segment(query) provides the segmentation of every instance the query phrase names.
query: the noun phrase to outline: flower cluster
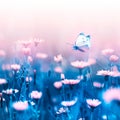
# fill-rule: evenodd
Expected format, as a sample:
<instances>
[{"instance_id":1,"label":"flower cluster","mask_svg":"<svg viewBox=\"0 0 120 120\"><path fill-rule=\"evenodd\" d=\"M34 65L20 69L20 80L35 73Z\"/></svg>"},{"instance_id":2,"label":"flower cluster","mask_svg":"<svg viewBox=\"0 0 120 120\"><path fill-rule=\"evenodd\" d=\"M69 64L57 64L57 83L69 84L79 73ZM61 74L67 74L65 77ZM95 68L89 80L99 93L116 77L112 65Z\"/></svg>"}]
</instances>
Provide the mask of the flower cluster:
<instances>
[{"instance_id":1,"label":"flower cluster","mask_svg":"<svg viewBox=\"0 0 120 120\"><path fill-rule=\"evenodd\" d=\"M101 103L104 103L106 102L112 104L112 101L115 100L120 101L120 89L119 91L120 83L119 57L113 49L106 49L102 51L102 55L107 58L109 63L105 65L101 66L102 70L97 66L101 65L93 58L84 59L83 61L70 59L64 55L64 53L59 54L55 55L51 55L46 52L41 50L40 45L44 41L38 38L27 40L22 40L17 42L16 53L11 55L8 60L7 54L4 50L0 50L0 60L1 58L0 65L0 109L4 110L2 111L1 115L4 115L5 119L16 120L16 119L20 120L24 119L29 120L48 120L46 119L61 120L63 119L68 120L76 120L80 118L87 120L92 115L96 116L97 114L98 119L102 119L101 116L109 109ZM87 54L84 50L77 46L79 51ZM114 111L109 111L109 115L115 113ZM86 42L90 37L91 36L86 36ZM86 45L81 47L86 48ZM103 96L100 95L103 94Z\"/></svg>"}]
</instances>

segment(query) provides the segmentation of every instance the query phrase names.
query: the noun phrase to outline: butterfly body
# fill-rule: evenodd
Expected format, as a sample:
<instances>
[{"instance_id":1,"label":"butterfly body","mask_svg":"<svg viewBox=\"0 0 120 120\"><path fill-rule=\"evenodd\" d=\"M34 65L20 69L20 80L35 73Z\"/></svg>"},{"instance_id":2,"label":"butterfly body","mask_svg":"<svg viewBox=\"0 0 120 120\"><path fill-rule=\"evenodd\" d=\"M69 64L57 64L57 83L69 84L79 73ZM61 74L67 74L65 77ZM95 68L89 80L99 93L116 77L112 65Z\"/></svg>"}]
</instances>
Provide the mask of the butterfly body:
<instances>
[{"instance_id":1,"label":"butterfly body","mask_svg":"<svg viewBox=\"0 0 120 120\"><path fill-rule=\"evenodd\" d=\"M77 46L74 45L73 48L74 50L78 50L82 52L86 52L85 51Z\"/></svg>"}]
</instances>

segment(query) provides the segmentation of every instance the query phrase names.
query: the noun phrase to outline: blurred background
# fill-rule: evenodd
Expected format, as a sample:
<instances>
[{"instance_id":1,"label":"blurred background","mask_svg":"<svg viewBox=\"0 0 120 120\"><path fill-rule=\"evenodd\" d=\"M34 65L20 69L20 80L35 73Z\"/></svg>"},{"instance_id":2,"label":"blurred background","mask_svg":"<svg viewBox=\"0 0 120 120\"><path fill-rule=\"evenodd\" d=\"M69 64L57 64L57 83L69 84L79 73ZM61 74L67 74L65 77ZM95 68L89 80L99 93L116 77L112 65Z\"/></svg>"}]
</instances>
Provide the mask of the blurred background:
<instances>
[{"instance_id":1,"label":"blurred background","mask_svg":"<svg viewBox=\"0 0 120 120\"><path fill-rule=\"evenodd\" d=\"M119 50L120 38L120 15L119 0L4 0L0 0L0 48L2 49L3 48L8 50L12 49L13 46L13 42L17 40L27 40L35 37L43 39L46 41L44 45L41 46L41 49L50 53L50 54L57 53L67 54L70 55L72 50L72 46L67 44L67 42L74 43L77 36L80 32L84 32L86 35L90 34L91 36L92 48L91 47L92 52L90 53L95 54L97 54L101 49L106 48L114 48L118 50Z\"/></svg>"},{"instance_id":2,"label":"blurred background","mask_svg":"<svg viewBox=\"0 0 120 120\"><path fill-rule=\"evenodd\" d=\"M5 53L0 51L0 78L5 78L9 84L10 81L10 87L6 86L6 88L11 88L15 86L20 92L20 101L24 98L27 100L26 93L30 93L27 85L30 84L31 91L35 89L43 92L43 100L41 110L43 109L42 114L40 120L44 119L44 117L51 120L52 112L60 108L54 108L54 106L59 107L61 100L64 100L64 96L70 97L70 101L72 97L78 98L78 104L71 109L71 116L68 115L68 119L72 116L75 119L72 114L76 117L80 117L85 113L88 117L91 113L83 110L88 110L88 105L84 102L86 98L99 98L102 100L102 94L107 88L112 87L120 87L120 80L119 76L120 68L120 54L119 56L120 48L120 9L119 0L0 0L0 49L7 51L5 59L1 57ZM118 120L118 117L120 120L119 110L120 112L120 102L116 101L112 102L111 106L104 105L104 100L101 106L97 108L94 114L99 120L102 116L109 117L104 119ZM83 32L91 37L91 49L84 53L73 50L72 45L74 45L76 39L79 33ZM28 40L32 38L38 38L46 40L38 46L34 46L32 50L32 55L28 56L29 52L29 48L26 54L25 56L25 49L24 50L24 55L20 54L15 49L22 49L15 43L19 40ZM78 78L81 80L83 76L83 81L76 87L62 87L63 91L56 90L52 84L56 81L61 81L61 73L65 73L65 78L70 79L74 79ZM90 57L94 57L97 63L93 66L88 67L84 70L73 68L70 63L76 58L87 60L90 52ZM116 56L113 56L113 61L109 59L109 55L101 57L100 54L101 50L107 48L115 49L118 59L116 60ZM117 71L118 77L111 76L106 74L104 78L104 70L101 76L96 75L97 71L102 69L105 70L110 70L115 69L115 74ZM1 103L0 116L5 120L6 114L12 116L7 107L3 107L7 110L4 112L2 108L2 101ZM54 63L53 56L59 55L57 54L62 54L63 58L65 57L62 62L58 62ZM46 53L50 56L45 60L38 57L38 59L34 53ZM16 71L9 66L15 63L20 64L21 66L20 72L14 72ZM98 85L102 85L102 87L93 87L93 83L94 81L98 82ZM30 83L25 82L26 78L35 80ZM29 116L26 111L26 120L30 120L29 117L30 113L29 111ZM115 99L120 100L120 96L115 95ZM12 100L9 100L5 103L11 104ZM55 68L61 68L56 71L55 72ZM24 115L20 114L20 117L24 117ZM114 98L113 91L111 93ZM103 87L104 84L106 84L104 88ZM31 58L35 58L34 60Z\"/></svg>"}]
</instances>

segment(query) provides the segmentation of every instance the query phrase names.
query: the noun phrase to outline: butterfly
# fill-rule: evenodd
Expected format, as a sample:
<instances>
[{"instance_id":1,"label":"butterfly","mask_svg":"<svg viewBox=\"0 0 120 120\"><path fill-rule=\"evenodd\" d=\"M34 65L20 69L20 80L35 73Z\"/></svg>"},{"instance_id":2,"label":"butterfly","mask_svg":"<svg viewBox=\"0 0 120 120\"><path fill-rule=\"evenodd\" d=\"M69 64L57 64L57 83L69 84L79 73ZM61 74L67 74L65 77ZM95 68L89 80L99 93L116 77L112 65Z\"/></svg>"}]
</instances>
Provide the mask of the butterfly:
<instances>
[{"instance_id":1,"label":"butterfly","mask_svg":"<svg viewBox=\"0 0 120 120\"><path fill-rule=\"evenodd\" d=\"M73 44L73 49L76 50L78 50L82 52L85 52L85 50L90 48L91 47L90 40L90 35L85 36L85 34L84 33L80 33L77 38L74 45Z\"/></svg>"}]
</instances>

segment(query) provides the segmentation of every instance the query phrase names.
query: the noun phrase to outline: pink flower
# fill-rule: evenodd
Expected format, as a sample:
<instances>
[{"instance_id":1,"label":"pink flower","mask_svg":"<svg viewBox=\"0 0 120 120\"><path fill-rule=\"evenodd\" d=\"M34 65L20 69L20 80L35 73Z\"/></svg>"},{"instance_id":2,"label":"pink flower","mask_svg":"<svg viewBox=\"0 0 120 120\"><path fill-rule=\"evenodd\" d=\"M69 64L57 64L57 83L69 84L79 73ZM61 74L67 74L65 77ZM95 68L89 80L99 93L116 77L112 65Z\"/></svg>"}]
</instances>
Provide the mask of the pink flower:
<instances>
[{"instance_id":1,"label":"pink flower","mask_svg":"<svg viewBox=\"0 0 120 120\"><path fill-rule=\"evenodd\" d=\"M36 56L36 58L43 59L45 59L49 56L47 54L43 53L37 53Z\"/></svg>"},{"instance_id":2,"label":"pink flower","mask_svg":"<svg viewBox=\"0 0 120 120\"><path fill-rule=\"evenodd\" d=\"M60 54L56 56L54 56L54 61L57 62L61 62L63 59L62 55Z\"/></svg>"},{"instance_id":3,"label":"pink flower","mask_svg":"<svg viewBox=\"0 0 120 120\"><path fill-rule=\"evenodd\" d=\"M54 71L58 73L62 73L63 72L62 68L58 66L59 67L55 67L54 70Z\"/></svg>"},{"instance_id":4,"label":"pink flower","mask_svg":"<svg viewBox=\"0 0 120 120\"><path fill-rule=\"evenodd\" d=\"M42 96L42 92L34 91L32 91L30 95L31 98L36 99L40 99Z\"/></svg>"},{"instance_id":5,"label":"pink flower","mask_svg":"<svg viewBox=\"0 0 120 120\"><path fill-rule=\"evenodd\" d=\"M109 76L116 77L120 76L120 72L119 71L115 71L103 70L99 70L101 71L97 71L97 75L101 75L104 76L108 75Z\"/></svg>"},{"instance_id":6,"label":"pink flower","mask_svg":"<svg viewBox=\"0 0 120 120\"><path fill-rule=\"evenodd\" d=\"M97 88L103 88L104 86L104 84L102 84L99 82L93 82L93 86Z\"/></svg>"},{"instance_id":7,"label":"pink flower","mask_svg":"<svg viewBox=\"0 0 120 120\"><path fill-rule=\"evenodd\" d=\"M24 47L23 49L22 47L22 53L25 55L30 55L31 53L31 49L29 48Z\"/></svg>"},{"instance_id":8,"label":"pink flower","mask_svg":"<svg viewBox=\"0 0 120 120\"><path fill-rule=\"evenodd\" d=\"M0 78L0 85L8 83L7 82L7 80L5 79Z\"/></svg>"},{"instance_id":9,"label":"pink flower","mask_svg":"<svg viewBox=\"0 0 120 120\"><path fill-rule=\"evenodd\" d=\"M79 83L81 81L77 79L78 80L70 79L65 79L61 81L63 82L61 83L65 84L74 85Z\"/></svg>"},{"instance_id":10,"label":"pink flower","mask_svg":"<svg viewBox=\"0 0 120 120\"><path fill-rule=\"evenodd\" d=\"M18 93L20 91L16 89L14 89L10 88L12 89L3 90L2 92L6 94L10 94L8 95L13 94L13 92L14 90L14 93Z\"/></svg>"},{"instance_id":11,"label":"pink flower","mask_svg":"<svg viewBox=\"0 0 120 120\"><path fill-rule=\"evenodd\" d=\"M66 113L68 110L68 108L64 108L62 107L55 113L59 114Z\"/></svg>"},{"instance_id":12,"label":"pink flower","mask_svg":"<svg viewBox=\"0 0 120 120\"><path fill-rule=\"evenodd\" d=\"M109 58L109 60L113 62L117 62L119 59L120 58L116 55L111 55Z\"/></svg>"},{"instance_id":13,"label":"pink flower","mask_svg":"<svg viewBox=\"0 0 120 120\"><path fill-rule=\"evenodd\" d=\"M31 82L32 81L32 77L26 77L26 82Z\"/></svg>"},{"instance_id":14,"label":"pink flower","mask_svg":"<svg viewBox=\"0 0 120 120\"><path fill-rule=\"evenodd\" d=\"M84 68L91 65L95 64L97 62L93 59L88 59L87 63L86 61L77 61L71 62L71 64L73 67L80 68Z\"/></svg>"},{"instance_id":15,"label":"pink flower","mask_svg":"<svg viewBox=\"0 0 120 120\"><path fill-rule=\"evenodd\" d=\"M120 72L118 71L111 71L109 75L113 77L119 77L120 76Z\"/></svg>"},{"instance_id":16,"label":"pink flower","mask_svg":"<svg viewBox=\"0 0 120 120\"><path fill-rule=\"evenodd\" d=\"M55 83L53 84L55 88L59 89L60 88L62 87L62 82L58 81L57 82L53 82Z\"/></svg>"},{"instance_id":17,"label":"pink flower","mask_svg":"<svg viewBox=\"0 0 120 120\"><path fill-rule=\"evenodd\" d=\"M19 111L23 111L28 109L28 102L27 101L21 102L23 101L19 101L14 103L13 102L13 107L14 109Z\"/></svg>"},{"instance_id":18,"label":"pink flower","mask_svg":"<svg viewBox=\"0 0 120 120\"><path fill-rule=\"evenodd\" d=\"M37 46L39 46L37 45L41 43L45 41L43 40L38 38L34 38L36 39L33 39L33 41L36 47Z\"/></svg>"},{"instance_id":19,"label":"pink flower","mask_svg":"<svg viewBox=\"0 0 120 120\"><path fill-rule=\"evenodd\" d=\"M0 57L4 57L6 54L4 50L0 50Z\"/></svg>"},{"instance_id":20,"label":"pink flower","mask_svg":"<svg viewBox=\"0 0 120 120\"><path fill-rule=\"evenodd\" d=\"M76 100L66 101L62 101L61 104L62 105L66 107L72 106L77 102L77 98L74 99Z\"/></svg>"},{"instance_id":21,"label":"pink flower","mask_svg":"<svg viewBox=\"0 0 120 120\"><path fill-rule=\"evenodd\" d=\"M84 68L88 66L88 63L83 61L73 61L75 62L71 62L71 64L73 67L80 68Z\"/></svg>"},{"instance_id":22,"label":"pink flower","mask_svg":"<svg viewBox=\"0 0 120 120\"><path fill-rule=\"evenodd\" d=\"M12 69L16 71L20 69L20 65L18 64L12 64L11 66L11 70Z\"/></svg>"},{"instance_id":23,"label":"pink flower","mask_svg":"<svg viewBox=\"0 0 120 120\"><path fill-rule=\"evenodd\" d=\"M97 75L106 76L106 75L110 75L110 71L108 70L99 70L101 71L97 71Z\"/></svg>"},{"instance_id":24,"label":"pink flower","mask_svg":"<svg viewBox=\"0 0 120 120\"><path fill-rule=\"evenodd\" d=\"M33 58L30 56L29 55L27 59L29 63L33 62Z\"/></svg>"},{"instance_id":25,"label":"pink flower","mask_svg":"<svg viewBox=\"0 0 120 120\"><path fill-rule=\"evenodd\" d=\"M28 47L32 44L32 41L30 40L19 40L18 43L20 43L23 47L27 48Z\"/></svg>"},{"instance_id":26,"label":"pink flower","mask_svg":"<svg viewBox=\"0 0 120 120\"><path fill-rule=\"evenodd\" d=\"M114 53L114 50L112 49L108 49L110 48L102 50L102 54L106 56L110 55Z\"/></svg>"},{"instance_id":27,"label":"pink flower","mask_svg":"<svg viewBox=\"0 0 120 120\"><path fill-rule=\"evenodd\" d=\"M9 64L3 64L2 67L3 70L10 70L11 69L11 65Z\"/></svg>"},{"instance_id":28,"label":"pink flower","mask_svg":"<svg viewBox=\"0 0 120 120\"><path fill-rule=\"evenodd\" d=\"M97 99L86 99L87 104L91 107L96 107L101 104L101 103L102 102Z\"/></svg>"},{"instance_id":29,"label":"pink flower","mask_svg":"<svg viewBox=\"0 0 120 120\"><path fill-rule=\"evenodd\" d=\"M103 93L103 99L108 103L109 103L113 100L119 100L120 102L120 88L111 88L109 89Z\"/></svg>"}]
</instances>

